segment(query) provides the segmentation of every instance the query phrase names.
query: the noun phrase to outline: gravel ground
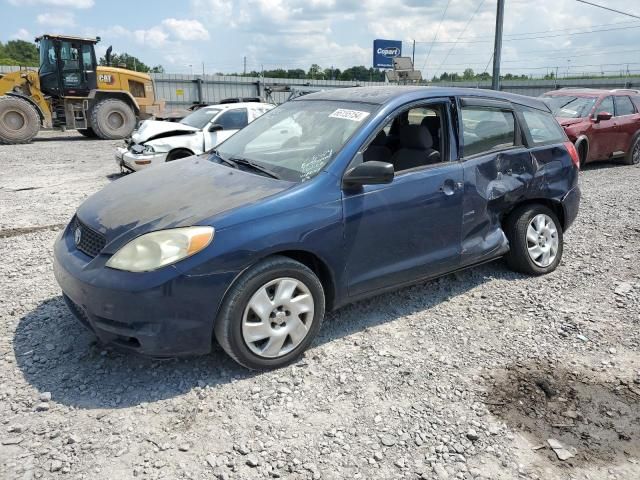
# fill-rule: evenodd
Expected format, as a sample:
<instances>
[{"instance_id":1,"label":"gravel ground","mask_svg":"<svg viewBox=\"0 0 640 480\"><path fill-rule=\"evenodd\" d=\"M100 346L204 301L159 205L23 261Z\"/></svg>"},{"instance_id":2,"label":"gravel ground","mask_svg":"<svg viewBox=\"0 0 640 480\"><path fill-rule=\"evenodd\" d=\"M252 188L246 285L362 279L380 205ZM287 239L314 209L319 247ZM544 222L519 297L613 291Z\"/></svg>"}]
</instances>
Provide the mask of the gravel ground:
<instances>
[{"instance_id":1,"label":"gravel ground","mask_svg":"<svg viewBox=\"0 0 640 480\"><path fill-rule=\"evenodd\" d=\"M577 224L567 233L563 263L554 274L533 279L509 272L501 261L353 305L330 315L319 338L301 361L287 368L269 373L250 373L235 365L218 347L211 356L160 362L119 353L96 343L65 308L52 273L52 245L61 225L70 219L77 205L88 195L119 177L111 153L117 142L87 140L75 133L42 133L34 144L0 148L0 478L84 478L89 479L162 478L421 479L640 479L640 191L640 169L608 163L582 171L583 202Z\"/></svg>"}]
</instances>

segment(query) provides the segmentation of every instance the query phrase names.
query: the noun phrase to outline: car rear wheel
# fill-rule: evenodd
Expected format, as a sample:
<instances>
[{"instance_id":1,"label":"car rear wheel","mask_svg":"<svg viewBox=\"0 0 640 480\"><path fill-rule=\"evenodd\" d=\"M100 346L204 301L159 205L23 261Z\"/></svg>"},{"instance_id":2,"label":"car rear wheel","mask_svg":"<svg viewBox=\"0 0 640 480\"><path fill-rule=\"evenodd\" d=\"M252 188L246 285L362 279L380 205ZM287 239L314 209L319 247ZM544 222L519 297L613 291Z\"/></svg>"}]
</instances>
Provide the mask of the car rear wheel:
<instances>
[{"instance_id":1,"label":"car rear wheel","mask_svg":"<svg viewBox=\"0 0 640 480\"><path fill-rule=\"evenodd\" d=\"M321 327L325 309L325 299L323 287L317 276L306 266L287 257L274 256L257 264L244 273L227 294L214 328L215 337L227 354L240 364L250 369L262 370L282 367L297 359L309 345Z\"/></svg>"},{"instance_id":2,"label":"car rear wheel","mask_svg":"<svg viewBox=\"0 0 640 480\"><path fill-rule=\"evenodd\" d=\"M640 135L637 135L625 159L626 163L630 165L636 165L640 164Z\"/></svg>"},{"instance_id":3,"label":"car rear wheel","mask_svg":"<svg viewBox=\"0 0 640 480\"><path fill-rule=\"evenodd\" d=\"M507 262L510 268L516 271L532 275L540 275L549 273L556 269L561 259L563 251L563 236L562 227L557 217L553 211L542 205L526 205L513 211L509 216L506 223L506 232L510 245L510 250L506 257Z\"/></svg>"}]
</instances>

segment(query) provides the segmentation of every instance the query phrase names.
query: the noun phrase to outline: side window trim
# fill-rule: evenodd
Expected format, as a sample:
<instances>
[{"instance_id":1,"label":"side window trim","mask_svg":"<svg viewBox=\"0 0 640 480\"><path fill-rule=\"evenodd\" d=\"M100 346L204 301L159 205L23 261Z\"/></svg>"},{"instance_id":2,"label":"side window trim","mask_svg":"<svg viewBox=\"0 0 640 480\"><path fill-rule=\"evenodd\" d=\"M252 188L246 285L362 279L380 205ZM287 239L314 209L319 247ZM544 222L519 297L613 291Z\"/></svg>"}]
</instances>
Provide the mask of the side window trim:
<instances>
[{"instance_id":1,"label":"side window trim","mask_svg":"<svg viewBox=\"0 0 640 480\"><path fill-rule=\"evenodd\" d=\"M443 120L446 131L445 136L447 137L446 148L446 155L447 159L435 164L402 171L397 174L400 175L405 172L414 172L429 167L441 166L452 163L458 159L452 159L451 153L450 142L452 131L452 123L453 119L451 113L452 100L447 97L435 97L427 99L415 101L402 105L392 112L388 114L362 144L354 156L351 160L343 173L343 175L354 166L354 161L363 154L381 131L395 118L399 115L412 109L417 108L422 106L427 107L433 104L442 104L445 112Z\"/></svg>"}]
</instances>

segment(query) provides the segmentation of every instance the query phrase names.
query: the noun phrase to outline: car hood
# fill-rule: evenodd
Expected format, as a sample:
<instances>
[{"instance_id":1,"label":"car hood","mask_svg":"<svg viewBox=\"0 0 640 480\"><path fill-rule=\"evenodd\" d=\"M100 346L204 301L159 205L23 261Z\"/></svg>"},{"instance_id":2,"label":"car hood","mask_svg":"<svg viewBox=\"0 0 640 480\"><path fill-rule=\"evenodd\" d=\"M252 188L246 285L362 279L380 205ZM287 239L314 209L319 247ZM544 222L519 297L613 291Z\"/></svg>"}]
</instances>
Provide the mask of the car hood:
<instances>
[{"instance_id":1,"label":"car hood","mask_svg":"<svg viewBox=\"0 0 640 480\"><path fill-rule=\"evenodd\" d=\"M560 117L556 117L556 119L560 125L564 127L583 122L585 120L582 118L572 118Z\"/></svg>"},{"instance_id":2,"label":"car hood","mask_svg":"<svg viewBox=\"0 0 640 480\"><path fill-rule=\"evenodd\" d=\"M194 127L175 122L160 121L154 120L145 120L140 126L132 135L133 142L137 144L152 140L155 138L159 138L196 132L201 130Z\"/></svg>"},{"instance_id":3,"label":"car hood","mask_svg":"<svg viewBox=\"0 0 640 480\"><path fill-rule=\"evenodd\" d=\"M152 231L200 224L223 212L255 203L262 199L280 192L296 184L226 167L208 160L205 155L168 163L118 179L90 197L78 208L77 215L81 222L104 235L107 243L106 253L112 253L124 243L137 236Z\"/></svg>"}]
</instances>

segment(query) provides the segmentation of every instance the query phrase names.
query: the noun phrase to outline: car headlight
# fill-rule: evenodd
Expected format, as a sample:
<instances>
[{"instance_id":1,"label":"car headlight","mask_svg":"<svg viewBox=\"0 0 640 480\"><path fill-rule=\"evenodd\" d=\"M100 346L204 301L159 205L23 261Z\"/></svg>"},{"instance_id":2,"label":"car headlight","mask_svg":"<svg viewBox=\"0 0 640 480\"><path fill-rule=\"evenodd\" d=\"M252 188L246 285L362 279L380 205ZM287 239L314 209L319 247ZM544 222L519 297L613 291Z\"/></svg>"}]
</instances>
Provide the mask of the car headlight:
<instances>
[{"instance_id":1,"label":"car headlight","mask_svg":"<svg viewBox=\"0 0 640 480\"><path fill-rule=\"evenodd\" d=\"M121 248L107 261L106 266L111 268L133 272L140 272L151 271L172 264L188 257L206 248L211 242L214 236L215 228L208 226L193 226L156 231L148 233L134 239Z\"/></svg>"}]
</instances>

